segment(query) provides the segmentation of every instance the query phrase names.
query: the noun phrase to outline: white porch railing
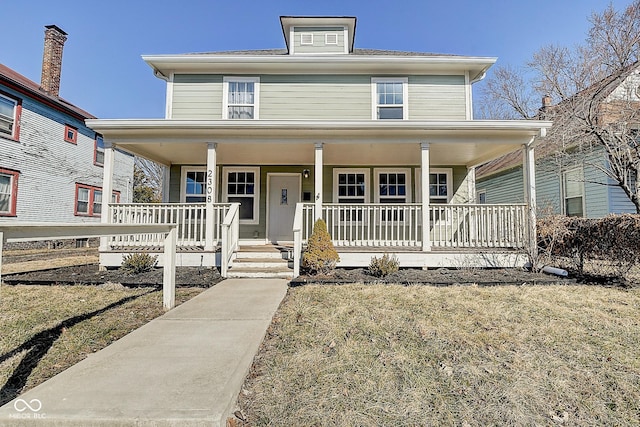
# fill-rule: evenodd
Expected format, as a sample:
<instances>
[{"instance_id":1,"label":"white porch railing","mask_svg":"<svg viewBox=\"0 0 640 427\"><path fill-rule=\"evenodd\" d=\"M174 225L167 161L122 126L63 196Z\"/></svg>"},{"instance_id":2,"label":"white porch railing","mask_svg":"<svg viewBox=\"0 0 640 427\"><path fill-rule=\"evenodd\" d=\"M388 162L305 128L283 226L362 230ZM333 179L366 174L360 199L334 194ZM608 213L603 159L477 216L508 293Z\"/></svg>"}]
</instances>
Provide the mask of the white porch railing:
<instances>
[{"instance_id":1,"label":"white porch railing","mask_svg":"<svg viewBox=\"0 0 640 427\"><path fill-rule=\"evenodd\" d=\"M239 203L232 203L223 220L222 225L221 259L221 264L220 273L222 277L227 277L227 272L233 260L234 254L237 252L239 244Z\"/></svg>"},{"instance_id":2,"label":"white porch railing","mask_svg":"<svg viewBox=\"0 0 640 427\"><path fill-rule=\"evenodd\" d=\"M473 204L430 205L431 235L431 241L432 247L460 248L510 248L521 249L527 246L528 214L527 204L499 205Z\"/></svg>"},{"instance_id":3,"label":"white porch railing","mask_svg":"<svg viewBox=\"0 0 640 427\"><path fill-rule=\"evenodd\" d=\"M109 204L109 223L116 224L177 224L177 247L204 247L207 227L212 227L214 241L218 242L222 237L221 225L224 217L230 208L230 204L214 204L213 209L213 218L208 222L206 218L206 203L168 203L164 204ZM148 246L161 246L164 237L160 234L142 234L129 236L118 236L111 239L110 244L113 247Z\"/></svg>"},{"instance_id":4,"label":"white porch railing","mask_svg":"<svg viewBox=\"0 0 640 427\"><path fill-rule=\"evenodd\" d=\"M526 204L501 205L469 204L430 205L430 234L431 246L437 248L508 248L521 249L527 246L528 212ZM322 214L335 247L420 247L422 243L422 208L420 204L399 204L395 205L381 204L324 204ZM297 263L295 257L300 256L302 249L312 231L315 215L314 204L298 204L294 220L294 267Z\"/></svg>"}]
</instances>

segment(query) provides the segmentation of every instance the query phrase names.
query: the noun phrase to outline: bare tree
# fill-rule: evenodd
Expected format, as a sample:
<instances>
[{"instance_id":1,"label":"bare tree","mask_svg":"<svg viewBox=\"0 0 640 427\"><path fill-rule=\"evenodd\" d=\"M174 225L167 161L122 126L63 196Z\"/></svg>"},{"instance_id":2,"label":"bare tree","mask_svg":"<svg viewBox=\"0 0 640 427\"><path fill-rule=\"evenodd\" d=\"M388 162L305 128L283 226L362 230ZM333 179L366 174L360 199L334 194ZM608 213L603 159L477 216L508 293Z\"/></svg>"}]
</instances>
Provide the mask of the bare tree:
<instances>
[{"instance_id":1,"label":"bare tree","mask_svg":"<svg viewBox=\"0 0 640 427\"><path fill-rule=\"evenodd\" d=\"M589 19L592 25L587 39L583 45L570 48L552 45L543 47L535 53L523 72L517 72L510 68L499 68L493 76L488 79L483 92L485 103L501 103L501 107L493 107L493 111L510 110L512 116L531 119L540 118L554 120L554 126L548 134L545 150L538 155L552 156L561 165L581 154L585 160L593 150L603 150L607 159L606 164L592 163L610 179L597 184L619 186L640 213L640 150L638 143L640 124L640 83L638 58L640 49L640 0L636 0L622 11L617 11L611 4L602 13L593 13ZM540 99L544 96L551 96L555 103L552 107L537 109L531 107L530 99ZM496 118L509 117L508 113L501 113ZM530 76L528 85L525 76Z\"/></svg>"},{"instance_id":2,"label":"bare tree","mask_svg":"<svg viewBox=\"0 0 640 427\"><path fill-rule=\"evenodd\" d=\"M162 201L162 194L164 171L164 166L144 158L136 157L134 167L134 202L141 203L156 203Z\"/></svg>"}]
</instances>

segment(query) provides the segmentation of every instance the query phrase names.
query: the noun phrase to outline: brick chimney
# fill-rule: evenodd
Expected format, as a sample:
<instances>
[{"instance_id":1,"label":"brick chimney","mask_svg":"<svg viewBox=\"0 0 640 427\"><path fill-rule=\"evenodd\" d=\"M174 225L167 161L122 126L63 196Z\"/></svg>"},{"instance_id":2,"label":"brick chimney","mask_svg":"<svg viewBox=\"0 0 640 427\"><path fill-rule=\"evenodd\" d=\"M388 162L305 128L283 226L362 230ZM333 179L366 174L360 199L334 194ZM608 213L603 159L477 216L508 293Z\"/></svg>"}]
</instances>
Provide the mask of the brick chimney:
<instances>
[{"instance_id":1,"label":"brick chimney","mask_svg":"<svg viewBox=\"0 0 640 427\"><path fill-rule=\"evenodd\" d=\"M546 108L551 106L552 102L552 99L550 95L544 95L542 98L542 108Z\"/></svg>"},{"instance_id":2,"label":"brick chimney","mask_svg":"<svg viewBox=\"0 0 640 427\"><path fill-rule=\"evenodd\" d=\"M67 33L55 25L47 25L45 29L44 49L42 66L41 83L41 88L51 95L58 96L59 92L61 73L63 48L64 44L67 39Z\"/></svg>"}]
</instances>

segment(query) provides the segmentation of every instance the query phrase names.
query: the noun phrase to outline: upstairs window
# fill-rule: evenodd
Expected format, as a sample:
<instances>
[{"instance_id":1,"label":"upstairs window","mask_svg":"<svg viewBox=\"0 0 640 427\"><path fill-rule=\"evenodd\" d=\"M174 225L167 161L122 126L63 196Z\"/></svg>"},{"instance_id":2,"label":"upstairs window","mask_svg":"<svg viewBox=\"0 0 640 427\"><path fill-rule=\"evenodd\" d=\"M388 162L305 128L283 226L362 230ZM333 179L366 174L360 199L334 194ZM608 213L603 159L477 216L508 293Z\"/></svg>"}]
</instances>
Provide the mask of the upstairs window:
<instances>
[{"instance_id":1,"label":"upstairs window","mask_svg":"<svg viewBox=\"0 0 640 427\"><path fill-rule=\"evenodd\" d=\"M260 78L248 77L240 78L224 77L224 99L225 103L224 110L224 118L229 119L249 120L258 118L259 79Z\"/></svg>"},{"instance_id":2,"label":"upstairs window","mask_svg":"<svg viewBox=\"0 0 640 427\"><path fill-rule=\"evenodd\" d=\"M9 138L18 139L18 132L19 126L18 126L20 106L19 102L16 100L0 94L0 136L11 137Z\"/></svg>"},{"instance_id":3,"label":"upstairs window","mask_svg":"<svg viewBox=\"0 0 640 427\"><path fill-rule=\"evenodd\" d=\"M104 148L104 141L102 136L100 135L96 135L96 138L94 144L94 164L99 166L103 166L104 164L104 155L105 157Z\"/></svg>"},{"instance_id":4,"label":"upstairs window","mask_svg":"<svg viewBox=\"0 0 640 427\"><path fill-rule=\"evenodd\" d=\"M0 168L0 216L15 216L16 212L18 181L19 172Z\"/></svg>"},{"instance_id":5,"label":"upstairs window","mask_svg":"<svg viewBox=\"0 0 640 427\"><path fill-rule=\"evenodd\" d=\"M77 136L78 132L77 129L71 126L67 125L65 125L64 138L65 141L70 143L77 144Z\"/></svg>"},{"instance_id":6,"label":"upstairs window","mask_svg":"<svg viewBox=\"0 0 640 427\"><path fill-rule=\"evenodd\" d=\"M402 120L407 118L407 95L408 91L407 86L408 80L405 78L386 79L380 78L372 78L372 85L373 107L373 119L383 120L388 119Z\"/></svg>"},{"instance_id":7,"label":"upstairs window","mask_svg":"<svg viewBox=\"0 0 640 427\"><path fill-rule=\"evenodd\" d=\"M335 33L329 33L325 34L325 45L338 45L338 35Z\"/></svg>"}]
</instances>

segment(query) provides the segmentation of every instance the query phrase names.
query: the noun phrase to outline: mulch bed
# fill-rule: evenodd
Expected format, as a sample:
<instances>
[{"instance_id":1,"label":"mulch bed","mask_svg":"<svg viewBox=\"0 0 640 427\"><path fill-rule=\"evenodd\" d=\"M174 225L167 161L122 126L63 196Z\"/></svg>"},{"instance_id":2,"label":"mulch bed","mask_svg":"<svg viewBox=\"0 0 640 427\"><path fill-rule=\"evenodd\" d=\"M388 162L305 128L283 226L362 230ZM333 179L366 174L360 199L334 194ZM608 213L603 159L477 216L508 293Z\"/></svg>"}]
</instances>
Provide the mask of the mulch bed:
<instances>
[{"instance_id":1,"label":"mulch bed","mask_svg":"<svg viewBox=\"0 0 640 427\"><path fill-rule=\"evenodd\" d=\"M163 268L156 268L151 271L134 275L119 269L100 271L97 264L67 267L7 275L2 275L2 281L7 284L60 284L83 285L96 285L108 282L117 283L127 286L161 286L163 281ZM209 288L222 280L217 269L194 267L176 267L176 286L204 287Z\"/></svg>"},{"instance_id":2,"label":"mulch bed","mask_svg":"<svg viewBox=\"0 0 640 427\"><path fill-rule=\"evenodd\" d=\"M572 284L576 283L574 279L566 278L539 273L533 273L520 268L500 269L447 269L443 268L426 270L416 269L402 269L383 278L372 276L365 267L354 269L337 269L329 276L300 276L292 280L291 286L299 286L312 283L319 284L333 284L362 283L369 284L390 283L407 285L420 284L425 284L437 286L462 285L476 284L482 286L510 285L561 284Z\"/></svg>"}]
</instances>

